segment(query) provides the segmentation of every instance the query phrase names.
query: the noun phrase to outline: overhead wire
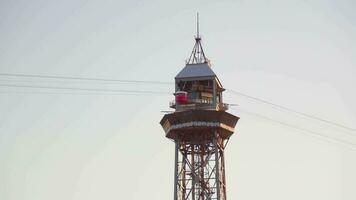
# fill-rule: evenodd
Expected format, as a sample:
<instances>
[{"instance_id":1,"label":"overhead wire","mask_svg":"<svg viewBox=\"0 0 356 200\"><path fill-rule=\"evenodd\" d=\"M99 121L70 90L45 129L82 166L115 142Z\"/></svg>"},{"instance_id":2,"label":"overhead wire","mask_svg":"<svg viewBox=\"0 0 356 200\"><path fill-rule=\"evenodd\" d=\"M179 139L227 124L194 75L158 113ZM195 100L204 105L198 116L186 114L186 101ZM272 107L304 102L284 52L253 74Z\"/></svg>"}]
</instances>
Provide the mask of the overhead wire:
<instances>
[{"instance_id":1,"label":"overhead wire","mask_svg":"<svg viewBox=\"0 0 356 200\"><path fill-rule=\"evenodd\" d=\"M129 96L148 95L166 95L164 94L154 94L138 93L134 93L114 92L87 92L85 93L80 91L76 92L77 91L71 92L66 92L58 91L60 92L42 91L0 91L0 95L10 95L8 94L14 95L18 94L19 95L30 95L28 94L35 95L70 95L89 96Z\"/></svg>"},{"instance_id":2,"label":"overhead wire","mask_svg":"<svg viewBox=\"0 0 356 200\"><path fill-rule=\"evenodd\" d=\"M84 81L78 81L74 80L74 81L63 80L41 79L37 79L35 80L31 78L31 79L22 79L15 78L17 79L9 78L11 79L7 78L5 79L1 77L0 80L0 82L7 83L11 82L24 83L43 83L54 84L52 83L61 84L84 84L101 84L114 85L119 83L107 82L94 82L88 81L82 82Z\"/></svg>"},{"instance_id":3,"label":"overhead wire","mask_svg":"<svg viewBox=\"0 0 356 200\"><path fill-rule=\"evenodd\" d=\"M355 151L356 151L356 144L351 142L346 141L336 138L327 136L318 132L313 131L308 129L303 128L287 123L277 120L261 115L253 112L247 111L243 109L239 108L240 109L233 108L233 110L238 111L240 111L253 116L266 120L271 121L280 125L297 130L313 135L326 140L330 142L330 141L345 145L346 145L349 147L353 146L352 147L351 149Z\"/></svg>"},{"instance_id":4,"label":"overhead wire","mask_svg":"<svg viewBox=\"0 0 356 200\"><path fill-rule=\"evenodd\" d=\"M7 73L0 73L0 76L13 77L18 77L35 78L50 79L75 80L96 81L109 82L128 83L133 83L138 84L136 83L145 84L172 84L171 82L157 81L134 80L118 79L95 78L84 77L66 76L43 75L33 74L27 74Z\"/></svg>"},{"instance_id":5,"label":"overhead wire","mask_svg":"<svg viewBox=\"0 0 356 200\"><path fill-rule=\"evenodd\" d=\"M338 127L354 132L356 132L356 129L354 128L349 127L340 123L335 122L318 117L314 115L309 114L293 109L267 101L260 98L254 97L237 91L229 89L227 89L225 90L233 94L242 96L253 100L259 102L269 105L274 106L272 107L278 108L285 111L309 118L310 119L316 120L324 123Z\"/></svg>"},{"instance_id":6,"label":"overhead wire","mask_svg":"<svg viewBox=\"0 0 356 200\"><path fill-rule=\"evenodd\" d=\"M122 93L141 94L158 94L167 95L172 93L158 91L154 91L138 90L130 90L114 89L90 88L86 88L66 87L48 86L28 85L24 85L4 84L0 84L1 87L5 87L22 88L26 88L45 89L66 90L88 91L99 92L105 92Z\"/></svg>"}]
</instances>

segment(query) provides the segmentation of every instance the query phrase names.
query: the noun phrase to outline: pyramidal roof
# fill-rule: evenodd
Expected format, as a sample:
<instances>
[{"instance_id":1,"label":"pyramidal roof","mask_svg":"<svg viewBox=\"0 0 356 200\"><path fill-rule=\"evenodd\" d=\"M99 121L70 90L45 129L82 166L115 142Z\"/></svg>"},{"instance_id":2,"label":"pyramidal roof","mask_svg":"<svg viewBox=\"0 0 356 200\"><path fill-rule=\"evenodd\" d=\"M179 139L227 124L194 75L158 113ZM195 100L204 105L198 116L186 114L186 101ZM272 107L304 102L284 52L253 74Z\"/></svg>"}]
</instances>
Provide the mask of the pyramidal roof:
<instances>
[{"instance_id":1,"label":"pyramidal roof","mask_svg":"<svg viewBox=\"0 0 356 200\"><path fill-rule=\"evenodd\" d=\"M176 75L175 79L184 79L199 78L197 79L206 78L215 78L218 82L221 85L216 75L211 68L210 63L210 62L206 57L203 48L201 44L201 38L199 34L199 17L197 14L197 35L195 38L195 46L194 44L193 50L188 60L187 61L186 66Z\"/></svg>"},{"instance_id":2,"label":"pyramidal roof","mask_svg":"<svg viewBox=\"0 0 356 200\"><path fill-rule=\"evenodd\" d=\"M216 77L216 75L211 68L208 63L199 63L195 64L186 64L186 66L177 74L175 78L178 79L186 78L205 77Z\"/></svg>"}]
</instances>

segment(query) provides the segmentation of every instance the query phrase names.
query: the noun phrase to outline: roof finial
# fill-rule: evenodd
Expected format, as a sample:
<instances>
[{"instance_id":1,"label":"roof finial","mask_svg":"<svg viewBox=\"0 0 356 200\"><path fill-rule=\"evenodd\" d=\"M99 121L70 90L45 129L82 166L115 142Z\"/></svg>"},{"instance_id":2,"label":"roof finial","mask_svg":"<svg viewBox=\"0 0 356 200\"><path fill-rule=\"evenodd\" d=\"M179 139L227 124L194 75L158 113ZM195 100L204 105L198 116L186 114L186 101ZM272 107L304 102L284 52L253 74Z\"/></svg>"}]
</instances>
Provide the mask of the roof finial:
<instances>
[{"instance_id":1,"label":"roof finial","mask_svg":"<svg viewBox=\"0 0 356 200\"><path fill-rule=\"evenodd\" d=\"M197 12L197 38L200 38L199 31L199 12Z\"/></svg>"},{"instance_id":2,"label":"roof finial","mask_svg":"<svg viewBox=\"0 0 356 200\"><path fill-rule=\"evenodd\" d=\"M197 34L195 37L195 41L196 41L191 54L187 62L187 64L195 64L206 63L209 61L205 56L201 43L201 40L199 30L199 14L197 11Z\"/></svg>"}]
</instances>

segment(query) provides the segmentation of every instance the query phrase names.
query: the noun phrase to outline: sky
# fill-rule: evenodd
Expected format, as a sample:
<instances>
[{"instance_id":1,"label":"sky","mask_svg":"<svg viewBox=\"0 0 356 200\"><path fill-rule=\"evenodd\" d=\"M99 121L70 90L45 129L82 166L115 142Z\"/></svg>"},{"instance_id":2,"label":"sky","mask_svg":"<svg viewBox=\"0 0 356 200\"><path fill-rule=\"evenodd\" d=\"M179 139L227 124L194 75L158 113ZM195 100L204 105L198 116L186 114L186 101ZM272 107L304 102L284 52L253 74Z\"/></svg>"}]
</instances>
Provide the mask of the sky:
<instances>
[{"instance_id":1,"label":"sky","mask_svg":"<svg viewBox=\"0 0 356 200\"><path fill-rule=\"evenodd\" d=\"M184 66L194 44L196 11L200 13L200 31L205 54L211 60L213 69L226 89L233 90L355 129L356 125L356 55L356 2L351 0L331 1L322 0L308 1L279 0L251 1L172 1L70 0L56 1L34 0L0 0L0 74L8 73L173 82L175 76ZM173 97L165 94L130 94L14 87L22 86L70 87L121 90L146 90L173 93L174 84L125 84L112 82L63 80L0 76L0 200L39 200L156 199L173 199L174 143L166 138L159 122ZM231 199L256 200L264 199L315 200L356 200L356 132L274 108L269 105L226 91L224 97L225 102L239 105L228 111L241 118L226 149L227 198Z\"/></svg>"}]
</instances>

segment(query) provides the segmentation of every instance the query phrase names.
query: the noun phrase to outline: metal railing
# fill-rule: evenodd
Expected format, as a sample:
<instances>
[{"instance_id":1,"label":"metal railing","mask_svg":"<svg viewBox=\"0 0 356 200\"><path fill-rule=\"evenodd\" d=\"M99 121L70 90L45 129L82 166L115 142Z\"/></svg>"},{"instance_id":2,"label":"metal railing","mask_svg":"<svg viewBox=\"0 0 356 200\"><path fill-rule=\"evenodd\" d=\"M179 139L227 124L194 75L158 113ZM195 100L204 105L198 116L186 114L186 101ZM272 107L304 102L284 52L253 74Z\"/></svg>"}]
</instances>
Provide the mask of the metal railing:
<instances>
[{"instance_id":1,"label":"metal railing","mask_svg":"<svg viewBox=\"0 0 356 200\"><path fill-rule=\"evenodd\" d=\"M188 100L187 104L180 104L182 109L190 109L194 108L201 109L213 109L225 111L228 110L229 106L228 104L224 103L217 103L215 107L212 100L200 99L188 99ZM175 100L173 100L169 102L170 109L171 108L176 108L176 104ZM189 106L187 105L192 105L190 104L196 104L193 106Z\"/></svg>"}]
</instances>

